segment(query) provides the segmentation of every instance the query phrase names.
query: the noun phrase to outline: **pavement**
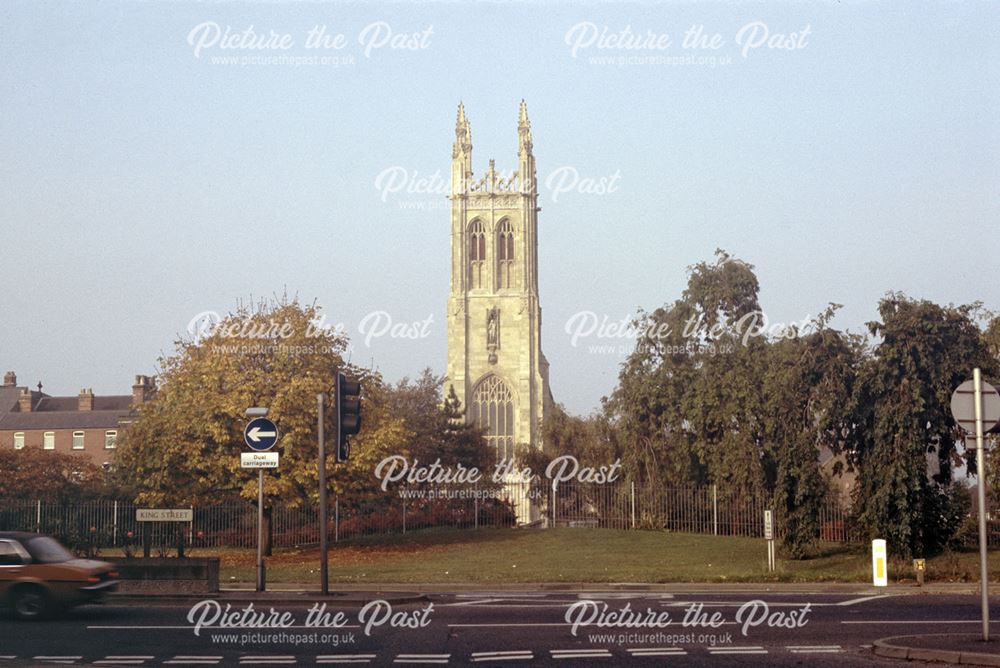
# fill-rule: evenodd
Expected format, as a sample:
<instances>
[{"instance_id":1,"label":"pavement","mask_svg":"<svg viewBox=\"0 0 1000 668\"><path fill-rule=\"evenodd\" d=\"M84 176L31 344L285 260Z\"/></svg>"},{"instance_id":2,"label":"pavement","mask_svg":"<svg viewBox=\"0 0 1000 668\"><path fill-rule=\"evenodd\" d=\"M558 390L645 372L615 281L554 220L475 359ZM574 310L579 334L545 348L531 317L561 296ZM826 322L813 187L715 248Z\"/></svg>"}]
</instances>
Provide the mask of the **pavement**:
<instances>
[{"instance_id":1,"label":"pavement","mask_svg":"<svg viewBox=\"0 0 1000 668\"><path fill-rule=\"evenodd\" d=\"M873 652L878 656L912 661L937 662L958 665L1000 666L1000 638L995 631L989 641L983 641L982 634L934 634L894 636L876 640L873 644Z\"/></svg>"}]
</instances>

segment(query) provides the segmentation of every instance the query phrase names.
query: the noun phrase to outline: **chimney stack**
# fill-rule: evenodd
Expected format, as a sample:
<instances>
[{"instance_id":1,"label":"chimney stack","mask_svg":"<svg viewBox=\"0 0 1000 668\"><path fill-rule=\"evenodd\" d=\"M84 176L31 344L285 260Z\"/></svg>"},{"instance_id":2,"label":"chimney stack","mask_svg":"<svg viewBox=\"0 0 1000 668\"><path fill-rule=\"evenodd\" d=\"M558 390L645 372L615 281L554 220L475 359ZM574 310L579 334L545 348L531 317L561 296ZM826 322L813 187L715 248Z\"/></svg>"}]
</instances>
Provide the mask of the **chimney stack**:
<instances>
[{"instance_id":1,"label":"chimney stack","mask_svg":"<svg viewBox=\"0 0 1000 668\"><path fill-rule=\"evenodd\" d=\"M33 405L33 399L31 391L26 387L19 388L18 404L20 412L31 412Z\"/></svg>"},{"instance_id":2,"label":"chimney stack","mask_svg":"<svg viewBox=\"0 0 1000 668\"><path fill-rule=\"evenodd\" d=\"M91 388L84 388L80 390L78 401L78 411L90 411L94 410L94 395Z\"/></svg>"},{"instance_id":3,"label":"chimney stack","mask_svg":"<svg viewBox=\"0 0 1000 668\"><path fill-rule=\"evenodd\" d=\"M16 386L16 381L17 381L15 372L11 371L7 371L4 376L4 380L3 387L12 387Z\"/></svg>"},{"instance_id":4,"label":"chimney stack","mask_svg":"<svg viewBox=\"0 0 1000 668\"><path fill-rule=\"evenodd\" d=\"M135 383L132 388L133 392L132 405L135 407L140 405L151 399L155 390L155 386L151 377L143 375L137 375L135 379Z\"/></svg>"}]
</instances>

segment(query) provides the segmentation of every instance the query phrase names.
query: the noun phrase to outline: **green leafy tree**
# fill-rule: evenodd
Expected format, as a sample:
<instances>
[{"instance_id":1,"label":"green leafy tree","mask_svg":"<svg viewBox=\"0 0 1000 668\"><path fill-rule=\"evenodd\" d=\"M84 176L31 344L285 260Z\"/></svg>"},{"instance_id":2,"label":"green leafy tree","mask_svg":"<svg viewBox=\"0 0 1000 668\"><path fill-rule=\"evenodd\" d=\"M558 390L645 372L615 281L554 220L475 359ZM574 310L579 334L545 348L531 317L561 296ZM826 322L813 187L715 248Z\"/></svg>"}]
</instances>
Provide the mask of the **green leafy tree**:
<instances>
[{"instance_id":1,"label":"green leafy tree","mask_svg":"<svg viewBox=\"0 0 1000 668\"><path fill-rule=\"evenodd\" d=\"M387 391L387 400L393 416L399 419L407 434L401 452L425 466L439 459L443 467L461 464L466 467L475 467L486 474L492 471L496 455L489 451L481 429L466 422L460 401L453 387L449 386L448 394L442 398L444 379L434 375L430 369L425 369L415 381L405 377Z\"/></svg>"},{"instance_id":2,"label":"green leafy tree","mask_svg":"<svg viewBox=\"0 0 1000 668\"><path fill-rule=\"evenodd\" d=\"M613 446L621 449L624 468L632 478L648 485L725 483L749 495L765 488L767 463L762 438L760 387L764 371L765 339L759 335L759 285L752 266L719 250L713 263L702 262L690 268L688 285L680 299L651 313L642 313L634 324L639 334L636 347L622 367L617 388L604 404Z\"/></svg>"},{"instance_id":3,"label":"green leafy tree","mask_svg":"<svg viewBox=\"0 0 1000 668\"><path fill-rule=\"evenodd\" d=\"M863 353L861 340L826 327L838 307L832 306L808 327L812 332L781 340L772 344L768 354L768 368L763 387L766 442L775 465L773 496L776 511L784 529L783 543L789 555L799 558L804 557L820 535L820 515L823 505L830 496L828 482L820 464L820 452L833 459L851 448L853 443L853 417L850 411L856 367Z\"/></svg>"},{"instance_id":4,"label":"green leafy tree","mask_svg":"<svg viewBox=\"0 0 1000 668\"><path fill-rule=\"evenodd\" d=\"M974 319L979 305L945 307L927 301L910 299L900 294L890 294L879 303L880 321L869 323L871 334L879 339L871 358L861 368L853 401L859 437L854 456L860 471L855 503L858 520L872 538L885 538L895 553L903 556L932 554L947 543L967 509L967 497L952 484L958 432L950 412L950 396L956 385L970 377L972 369L979 365L987 376L996 376L996 364Z\"/></svg>"}]
</instances>

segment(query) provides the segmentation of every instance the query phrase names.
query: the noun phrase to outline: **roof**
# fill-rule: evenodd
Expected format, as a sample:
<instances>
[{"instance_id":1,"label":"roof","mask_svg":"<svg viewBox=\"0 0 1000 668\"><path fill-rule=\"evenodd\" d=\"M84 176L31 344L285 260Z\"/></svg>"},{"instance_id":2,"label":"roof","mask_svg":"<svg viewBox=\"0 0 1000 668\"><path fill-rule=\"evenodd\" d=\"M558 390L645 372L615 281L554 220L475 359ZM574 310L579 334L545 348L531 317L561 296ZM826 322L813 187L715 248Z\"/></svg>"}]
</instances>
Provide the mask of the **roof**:
<instances>
[{"instance_id":1,"label":"roof","mask_svg":"<svg viewBox=\"0 0 1000 668\"><path fill-rule=\"evenodd\" d=\"M0 416L16 408L18 401L18 390L16 387L8 386L0 386Z\"/></svg>"},{"instance_id":2,"label":"roof","mask_svg":"<svg viewBox=\"0 0 1000 668\"><path fill-rule=\"evenodd\" d=\"M75 429L108 429L118 427L120 422L131 414L132 395L95 396L93 410L85 411L78 410L78 397L54 397L43 394L32 412L21 412L16 409L16 388L0 388L0 430ZM7 402L5 398L8 389L13 389L15 398L12 405Z\"/></svg>"}]
</instances>

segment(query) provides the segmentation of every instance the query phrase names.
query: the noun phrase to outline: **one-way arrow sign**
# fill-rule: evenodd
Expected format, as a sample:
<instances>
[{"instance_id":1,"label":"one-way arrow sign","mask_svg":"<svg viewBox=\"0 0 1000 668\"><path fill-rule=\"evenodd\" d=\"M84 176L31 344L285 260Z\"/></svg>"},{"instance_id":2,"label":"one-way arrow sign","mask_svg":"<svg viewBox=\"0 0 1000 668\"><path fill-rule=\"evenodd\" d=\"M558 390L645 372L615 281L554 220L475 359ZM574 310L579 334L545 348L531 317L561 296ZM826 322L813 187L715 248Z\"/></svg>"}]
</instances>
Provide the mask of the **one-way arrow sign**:
<instances>
[{"instance_id":1,"label":"one-way arrow sign","mask_svg":"<svg viewBox=\"0 0 1000 668\"><path fill-rule=\"evenodd\" d=\"M257 418L247 423L244 432L244 439L247 445L251 448L258 451L266 451L273 447L277 440L278 436L278 431L274 422L266 418Z\"/></svg>"}]
</instances>

